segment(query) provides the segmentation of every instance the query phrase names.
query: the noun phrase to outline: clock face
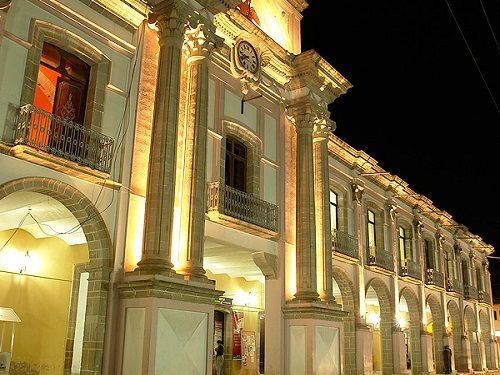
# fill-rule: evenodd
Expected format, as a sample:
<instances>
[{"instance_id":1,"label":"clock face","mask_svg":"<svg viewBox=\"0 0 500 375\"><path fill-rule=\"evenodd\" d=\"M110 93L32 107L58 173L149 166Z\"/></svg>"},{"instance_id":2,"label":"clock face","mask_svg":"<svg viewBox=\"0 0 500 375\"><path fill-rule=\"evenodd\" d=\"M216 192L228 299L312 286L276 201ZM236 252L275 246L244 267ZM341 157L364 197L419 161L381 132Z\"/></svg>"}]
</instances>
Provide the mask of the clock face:
<instances>
[{"instance_id":1,"label":"clock face","mask_svg":"<svg viewBox=\"0 0 500 375\"><path fill-rule=\"evenodd\" d=\"M238 44L237 49L237 56L242 67L253 73L257 72L258 68L258 57L256 51L252 45L245 41L243 41Z\"/></svg>"}]
</instances>

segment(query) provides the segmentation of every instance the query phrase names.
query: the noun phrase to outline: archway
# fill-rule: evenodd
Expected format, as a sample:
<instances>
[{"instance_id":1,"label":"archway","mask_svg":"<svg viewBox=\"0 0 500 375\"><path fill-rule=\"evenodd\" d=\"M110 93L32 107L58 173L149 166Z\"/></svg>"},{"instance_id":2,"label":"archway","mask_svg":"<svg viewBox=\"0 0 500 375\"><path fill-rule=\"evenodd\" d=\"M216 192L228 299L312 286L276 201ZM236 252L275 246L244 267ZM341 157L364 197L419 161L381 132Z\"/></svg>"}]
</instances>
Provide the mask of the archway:
<instances>
[{"instance_id":1,"label":"archway","mask_svg":"<svg viewBox=\"0 0 500 375\"><path fill-rule=\"evenodd\" d=\"M421 315L419 311L419 307L418 298L412 290L408 288L404 288L400 293L400 325L403 329L405 336L405 340L407 352L407 368L411 373L412 375L421 374L422 370L422 359L420 334L421 326Z\"/></svg>"},{"instance_id":2,"label":"archway","mask_svg":"<svg viewBox=\"0 0 500 375\"><path fill-rule=\"evenodd\" d=\"M386 285L379 279L374 278L369 281L366 288L366 295L365 299L367 315L367 323L371 324L373 328L373 355L374 373L381 373L385 375L393 374L393 353L392 337L393 315L391 299L389 291Z\"/></svg>"},{"instance_id":3,"label":"archway","mask_svg":"<svg viewBox=\"0 0 500 375\"><path fill-rule=\"evenodd\" d=\"M349 313L344 319L344 373L348 375L352 375L356 374L356 314L359 309L359 305L358 301L355 297L353 284L349 279L347 274L341 267L333 267L333 286L336 302L341 304L343 310Z\"/></svg>"},{"instance_id":4,"label":"archway","mask_svg":"<svg viewBox=\"0 0 500 375\"><path fill-rule=\"evenodd\" d=\"M63 333L62 348L57 347L57 352L62 354L62 363L56 365L53 360L52 366L59 366L66 372L70 372L72 368L88 374L100 374L101 370L107 303L107 291L112 266L111 243L106 226L97 210L89 199L75 188L63 182L49 178L29 177L11 181L0 186L0 204L4 203L10 212L15 209L22 210L28 213L28 203L25 198L38 198L42 197L51 204L58 203L58 210L68 212L77 225L67 230L70 232L80 228L86 244L86 258L76 257L69 259L73 254L68 253L54 260L56 250L53 246L62 247L60 239L49 238L50 244L44 243L45 252L36 255L52 255L52 263L47 268L50 272L50 280L68 284L66 312L60 310L65 308L58 305L59 313L67 323ZM66 261L73 262L74 268L70 270L68 277L58 277L54 273L58 266ZM10 303L27 303L28 299L35 296L36 290L30 290L17 301L10 300ZM33 212L31 224L36 226L43 232L41 224L35 221L36 216ZM60 298L58 294L54 296L49 293L59 293L50 288L45 291L49 297ZM32 273L31 277L41 280L47 275ZM60 372L51 367L48 372ZM41 332L35 332L29 334L34 337ZM46 327L47 331L44 335L49 335L50 327ZM24 229L19 224L19 229L15 228L18 232ZM32 234L30 239L38 241ZM79 287L81 283L85 285L83 289ZM45 362L39 362L38 366L42 366ZM14 348L14 356L18 352ZM58 233L57 229L51 233Z\"/></svg>"},{"instance_id":5,"label":"archway","mask_svg":"<svg viewBox=\"0 0 500 375\"><path fill-rule=\"evenodd\" d=\"M428 295L426 302L426 311L427 331L433 334L433 352L434 356L435 368L437 373L444 373L444 365L442 353L443 347L444 321L441 305L436 297L432 295Z\"/></svg>"},{"instance_id":6,"label":"archway","mask_svg":"<svg viewBox=\"0 0 500 375\"><path fill-rule=\"evenodd\" d=\"M463 357L462 338L463 330L463 326L459 309L455 301L448 301L448 328L451 334L453 345L453 357L456 370L461 371L466 371L467 367L467 359Z\"/></svg>"},{"instance_id":7,"label":"archway","mask_svg":"<svg viewBox=\"0 0 500 375\"><path fill-rule=\"evenodd\" d=\"M476 317L473 310L470 306L466 306L464 310L464 320L465 332L468 338L470 343L472 364L473 370L481 370L481 354L479 348L477 327L477 322Z\"/></svg>"},{"instance_id":8,"label":"archway","mask_svg":"<svg viewBox=\"0 0 500 375\"><path fill-rule=\"evenodd\" d=\"M486 367L489 369L494 369L495 367L493 358L493 354L491 351L491 341L492 341L490 320L488 312L486 310L482 309L479 313L480 328L482 340L484 344L485 353L486 357Z\"/></svg>"}]
</instances>

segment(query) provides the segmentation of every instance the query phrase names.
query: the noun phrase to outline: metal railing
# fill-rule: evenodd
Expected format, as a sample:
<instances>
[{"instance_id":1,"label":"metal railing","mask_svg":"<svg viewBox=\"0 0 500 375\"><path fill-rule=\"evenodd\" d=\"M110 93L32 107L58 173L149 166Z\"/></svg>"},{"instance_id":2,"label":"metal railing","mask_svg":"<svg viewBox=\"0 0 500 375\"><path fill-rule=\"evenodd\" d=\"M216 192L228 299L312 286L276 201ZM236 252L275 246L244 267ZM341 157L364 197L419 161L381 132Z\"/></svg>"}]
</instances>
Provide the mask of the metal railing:
<instances>
[{"instance_id":1,"label":"metal railing","mask_svg":"<svg viewBox=\"0 0 500 375\"><path fill-rule=\"evenodd\" d=\"M474 286L470 285L464 285L464 291L463 289L464 298L471 299L478 299L478 294L477 290Z\"/></svg>"},{"instance_id":2,"label":"metal railing","mask_svg":"<svg viewBox=\"0 0 500 375\"><path fill-rule=\"evenodd\" d=\"M332 249L336 252L341 253L350 257L358 259L359 258L358 251L358 241L356 237L351 235L346 232L341 231L334 229L332 232Z\"/></svg>"},{"instance_id":3,"label":"metal railing","mask_svg":"<svg viewBox=\"0 0 500 375\"><path fill-rule=\"evenodd\" d=\"M462 285L460 281L456 279L452 279L448 278L446 286L447 291L454 292L463 293L463 289Z\"/></svg>"},{"instance_id":4,"label":"metal railing","mask_svg":"<svg viewBox=\"0 0 500 375\"><path fill-rule=\"evenodd\" d=\"M238 190L218 182L210 182L207 188L207 212L213 211L217 211L222 214L265 228L272 231L277 232L278 226L278 209L276 205L270 203L260 199L252 195Z\"/></svg>"},{"instance_id":5,"label":"metal railing","mask_svg":"<svg viewBox=\"0 0 500 375\"><path fill-rule=\"evenodd\" d=\"M416 262L410 259L405 259L403 263L400 268L401 276L406 276L413 277L413 278L421 280L421 270L420 265Z\"/></svg>"},{"instance_id":6,"label":"metal railing","mask_svg":"<svg viewBox=\"0 0 500 375\"><path fill-rule=\"evenodd\" d=\"M482 303L486 303L491 304L491 296L487 292L483 290L479 290L478 293L478 301Z\"/></svg>"},{"instance_id":7,"label":"metal railing","mask_svg":"<svg viewBox=\"0 0 500 375\"><path fill-rule=\"evenodd\" d=\"M394 266L392 254L387 252L382 248L376 247L369 247L367 256L368 258L368 265L373 266L378 266L390 271L394 271Z\"/></svg>"},{"instance_id":8,"label":"metal railing","mask_svg":"<svg viewBox=\"0 0 500 375\"><path fill-rule=\"evenodd\" d=\"M426 276L426 281L425 279L426 284L431 285L435 285L440 287L444 287L444 274L434 269L427 269Z\"/></svg>"},{"instance_id":9,"label":"metal railing","mask_svg":"<svg viewBox=\"0 0 500 375\"><path fill-rule=\"evenodd\" d=\"M114 139L81 125L44 111L29 104L19 108L14 134L14 144L23 144L49 153L103 172L110 172L113 157L114 145Z\"/></svg>"}]
</instances>

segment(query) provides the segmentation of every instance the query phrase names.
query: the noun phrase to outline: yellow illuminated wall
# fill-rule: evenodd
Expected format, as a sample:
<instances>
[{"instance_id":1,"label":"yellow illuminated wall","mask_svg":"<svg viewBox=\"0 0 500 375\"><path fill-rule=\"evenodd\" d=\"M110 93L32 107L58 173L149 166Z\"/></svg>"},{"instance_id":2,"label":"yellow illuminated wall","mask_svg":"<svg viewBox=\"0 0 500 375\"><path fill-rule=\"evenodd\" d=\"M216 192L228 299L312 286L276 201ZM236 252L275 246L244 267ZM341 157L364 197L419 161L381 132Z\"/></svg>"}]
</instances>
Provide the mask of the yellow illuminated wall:
<instances>
[{"instance_id":1,"label":"yellow illuminated wall","mask_svg":"<svg viewBox=\"0 0 500 375\"><path fill-rule=\"evenodd\" d=\"M13 308L21 320L15 327L15 338L11 368L20 366L30 373L44 375L63 374L70 297L74 265L89 262L87 244L70 246L60 239L50 238L37 240L28 233L19 229L0 253L0 306ZM10 351L11 323L6 325L2 350ZM13 230L0 232L0 244L5 244L14 231ZM30 257L25 257L27 250Z\"/></svg>"},{"instance_id":2,"label":"yellow illuminated wall","mask_svg":"<svg viewBox=\"0 0 500 375\"><path fill-rule=\"evenodd\" d=\"M251 0L250 4L258 17L259 23L259 27L285 49L291 52L298 53L301 46L297 46L297 41L294 35L299 35L299 23L293 13L295 13L286 2L262 0Z\"/></svg>"}]
</instances>

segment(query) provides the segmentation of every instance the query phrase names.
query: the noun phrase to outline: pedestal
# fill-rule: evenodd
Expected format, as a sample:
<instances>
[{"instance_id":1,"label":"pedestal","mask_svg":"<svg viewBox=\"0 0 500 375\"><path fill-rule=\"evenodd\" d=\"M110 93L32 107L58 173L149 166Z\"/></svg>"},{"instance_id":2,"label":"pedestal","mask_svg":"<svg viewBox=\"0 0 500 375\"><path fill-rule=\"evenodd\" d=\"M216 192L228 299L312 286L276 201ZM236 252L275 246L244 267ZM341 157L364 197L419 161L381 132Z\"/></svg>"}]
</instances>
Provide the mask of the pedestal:
<instances>
[{"instance_id":1,"label":"pedestal","mask_svg":"<svg viewBox=\"0 0 500 375\"><path fill-rule=\"evenodd\" d=\"M372 333L369 326L361 324L356 324L356 366L358 375L369 374L372 372L373 366L373 342Z\"/></svg>"},{"instance_id":2,"label":"pedestal","mask_svg":"<svg viewBox=\"0 0 500 375\"><path fill-rule=\"evenodd\" d=\"M120 297L120 308L118 342L124 344L117 349L117 373L124 375L182 374L205 375L209 373L212 365L214 317L214 308L213 301L223 293L205 283L200 284L158 275L127 277L127 282L119 285Z\"/></svg>"},{"instance_id":3,"label":"pedestal","mask_svg":"<svg viewBox=\"0 0 500 375\"><path fill-rule=\"evenodd\" d=\"M472 372L472 368L471 349L470 342L467 336L462 336L462 351L460 361L462 367L459 371L466 372Z\"/></svg>"},{"instance_id":4,"label":"pedestal","mask_svg":"<svg viewBox=\"0 0 500 375\"><path fill-rule=\"evenodd\" d=\"M285 346L287 350L285 354L285 374L290 375L339 375L343 373L342 363L343 349L342 336L343 338L343 324L342 319L346 314L342 311L320 303L291 303L284 307L285 325Z\"/></svg>"},{"instance_id":5,"label":"pedestal","mask_svg":"<svg viewBox=\"0 0 500 375\"><path fill-rule=\"evenodd\" d=\"M404 334L401 330L397 329L392 332L393 348L393 362L394 374L408 374L406 363L406 351L404 341Z\"/></svg>"},{"instance_id":6,"label":"pedestal","mask_svg":"<svg viewBox=\"0 0 500 375\"><path fill-rule=\"evenodd\" d=\"M432 343L433 337L425 332L421 332L421 341L422 363L422 374L436 374L435 370L435 366L433 358L433 347Z\"/></svg>"}]
</instances>

